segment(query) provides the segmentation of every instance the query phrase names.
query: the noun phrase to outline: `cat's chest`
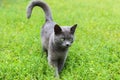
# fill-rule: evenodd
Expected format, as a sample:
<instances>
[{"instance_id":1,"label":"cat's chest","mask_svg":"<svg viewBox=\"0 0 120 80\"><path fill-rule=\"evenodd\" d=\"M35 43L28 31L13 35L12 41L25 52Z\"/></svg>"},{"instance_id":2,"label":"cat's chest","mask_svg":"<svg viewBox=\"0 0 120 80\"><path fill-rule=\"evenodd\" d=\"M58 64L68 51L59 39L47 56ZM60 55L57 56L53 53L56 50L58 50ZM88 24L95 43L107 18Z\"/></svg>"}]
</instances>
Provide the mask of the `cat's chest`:
<instances>
[{"instance_id":1,"label":"cat's chest","mask_svg":"<svg viewBox=\"0 0 120 80\"><path fill-rule=\"evenodd\" d=\"M57 56L58 58L62 58L66 56L67 55L67 51L63 52L56 52L54 53L56 57Z\"/></svg>"}]
</instances>

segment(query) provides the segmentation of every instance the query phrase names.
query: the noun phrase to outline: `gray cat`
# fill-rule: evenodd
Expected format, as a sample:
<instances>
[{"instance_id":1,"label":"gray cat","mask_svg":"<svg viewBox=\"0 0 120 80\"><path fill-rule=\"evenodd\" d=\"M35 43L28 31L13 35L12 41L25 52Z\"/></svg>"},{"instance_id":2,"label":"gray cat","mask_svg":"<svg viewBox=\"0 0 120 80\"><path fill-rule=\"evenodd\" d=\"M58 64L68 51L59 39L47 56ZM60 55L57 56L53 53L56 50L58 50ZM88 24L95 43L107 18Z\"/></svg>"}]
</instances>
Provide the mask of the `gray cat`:
<instances>
[{"instance_id":1,"label":"gray cat","mask_svg":"<svg viewBox=\"0 0 120 80\"><path fill-rule=\"evenodd\" d=\"M50 9L47 4L41 1L35 0L37 1L31 1L27 8L27 18L30 18L32 11L32 9L36 6L38 6L42 8L45 13L45 19L46 19L45 23L42 28L41 34L42 44L43 50L47 53L48 57L48 63L54 67L55 71L55 76L58 77L59 77L59 73L60 73L63 67L67 57L68 48L70 47L74 40L74 33L77 26L77 24L76 24L72 26L65 26L61 27L57 24L54 22L53 21Z\"/></svg>"}]
</instances>

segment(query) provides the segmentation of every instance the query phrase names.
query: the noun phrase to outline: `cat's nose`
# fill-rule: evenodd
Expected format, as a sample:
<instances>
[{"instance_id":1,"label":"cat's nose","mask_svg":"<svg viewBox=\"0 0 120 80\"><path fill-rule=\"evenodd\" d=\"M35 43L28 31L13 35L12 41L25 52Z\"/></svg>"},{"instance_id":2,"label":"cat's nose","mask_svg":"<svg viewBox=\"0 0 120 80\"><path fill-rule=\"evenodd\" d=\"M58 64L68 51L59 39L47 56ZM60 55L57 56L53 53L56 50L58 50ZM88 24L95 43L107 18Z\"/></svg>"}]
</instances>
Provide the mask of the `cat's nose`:
<instances>
[{"instance_id":1,"label":"cat's nose","mask_svg":"<svg viewBox=\"0 0 120 80\"><path fill-rule=\"evenodd\" d=\"M70 45L71 44L67 43L66 46L69 47Z\"/></svg>"},{"instance_id":2,"label":"cat's nose","mask_svg":"<svg viewBox=\"0 0 120 80\"><path fill-rule=\"evenodd\" d=\"M67 48L69 45L70 44L66 44Z\"/></svg>"}]
</instances>

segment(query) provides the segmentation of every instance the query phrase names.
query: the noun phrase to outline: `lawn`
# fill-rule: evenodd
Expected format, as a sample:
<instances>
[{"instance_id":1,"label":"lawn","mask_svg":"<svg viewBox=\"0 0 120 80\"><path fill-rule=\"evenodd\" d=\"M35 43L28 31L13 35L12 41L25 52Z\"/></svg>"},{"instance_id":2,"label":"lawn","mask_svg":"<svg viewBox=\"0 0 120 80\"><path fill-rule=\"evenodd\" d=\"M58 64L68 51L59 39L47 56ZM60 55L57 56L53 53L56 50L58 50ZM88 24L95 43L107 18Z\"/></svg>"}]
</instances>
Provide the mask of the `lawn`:
<instances>
[{"instance_id":1,"label":"lawn","mask_svg":"<svg viewBox=\"0 0 120 80\"><path fill-rule=\"evenodd\" d=\"M61 74L60 73L61 79L62 80L120 80L120 0L65 0L45 0L45 2L49 4L50 8L51 8L54 21L63 26L65 25L69 25L71 26L77 23L78 25L77 29L75 34L76 38L74 43L70 48L67 60L65 64L65 66ZM28 20L26 17L26 6L28 5L29 1L30 0L0 0L0 80L54 80L53 74L54 72L49 66L47 62L47 57L46 59L45 53L42 52L40 34L41 27L44 23L45 20L43 10L38 7L34 8L31 18Z\"/></svg>"}]
</instances>

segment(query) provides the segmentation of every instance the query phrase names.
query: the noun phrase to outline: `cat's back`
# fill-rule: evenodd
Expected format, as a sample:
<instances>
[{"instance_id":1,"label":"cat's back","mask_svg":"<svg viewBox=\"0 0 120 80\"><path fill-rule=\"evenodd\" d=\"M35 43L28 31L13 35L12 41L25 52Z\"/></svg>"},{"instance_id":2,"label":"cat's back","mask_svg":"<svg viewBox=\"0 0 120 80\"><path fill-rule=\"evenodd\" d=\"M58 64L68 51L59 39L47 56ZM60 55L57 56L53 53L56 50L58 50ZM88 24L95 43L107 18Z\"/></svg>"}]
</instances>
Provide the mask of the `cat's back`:
<instances>
[{"instance_id":1,"label":"cat's back","mask_svg":"<svg viewBox=\"0 0 120 80\"><path fill-rule=\"evenodd\" d=\"M49 36L53 33L54 29L55 22L49 21L48 21L43 25L41 33L42 38L43 37L51 37Z\"/></svg>"},{"instance_id":2,"label":"cat's back","mask_svg":"<svg viewBox=\"0 0 120 80\"><path fill-rule=\"evenodd\" d=\"M41 32L41 37L42 45L44 49L48 50L49 41L50 37L54 31L54 27L55 23L51 21L47 21L43 26Z\"/></svg>"}]
</instances>

